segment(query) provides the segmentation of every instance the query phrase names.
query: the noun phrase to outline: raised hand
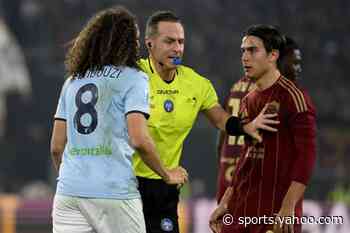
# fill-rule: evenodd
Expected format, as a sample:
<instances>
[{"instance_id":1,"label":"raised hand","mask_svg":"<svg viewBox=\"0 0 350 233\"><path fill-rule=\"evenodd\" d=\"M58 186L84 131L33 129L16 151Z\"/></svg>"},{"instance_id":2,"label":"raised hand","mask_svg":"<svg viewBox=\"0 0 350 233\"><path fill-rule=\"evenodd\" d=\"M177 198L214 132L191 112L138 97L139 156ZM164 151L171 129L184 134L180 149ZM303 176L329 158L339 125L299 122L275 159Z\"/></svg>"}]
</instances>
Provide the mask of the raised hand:
<instances>
[{"instance_id":1,"label":"raised hand","mask_svg":"<svg viewBox=\"0 0 350 233\"><path fill-rule=\"evenodd\" d=\"M276 120L271 119L278 116L278 114L276 113L265 113L268 108L268 104L267 103L259 114L253 121L248 123L243 126L244 131L249 135L260 142L262 142L262 137L260 133L259 134L259 129L265 130L273 132L277 132L277 129L270 126L271 125L275 125L281 123L277 120Z\"/></svg>"}]
</instances>

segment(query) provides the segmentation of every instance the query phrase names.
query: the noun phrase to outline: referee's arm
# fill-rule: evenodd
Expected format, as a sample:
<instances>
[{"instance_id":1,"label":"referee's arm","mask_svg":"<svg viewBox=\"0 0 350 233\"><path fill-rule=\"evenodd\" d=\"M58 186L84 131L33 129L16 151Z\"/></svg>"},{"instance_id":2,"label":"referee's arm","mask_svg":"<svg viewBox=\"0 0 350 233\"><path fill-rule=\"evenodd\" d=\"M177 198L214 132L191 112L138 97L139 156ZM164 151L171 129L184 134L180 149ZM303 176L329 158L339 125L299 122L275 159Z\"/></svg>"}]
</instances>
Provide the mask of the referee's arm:
<instances>
[{"instance_id":1,"label":"referee's arm","mask_svg":"<svg viewBox=\"0 0 350 233\"><path fill-rule=\"evenodd\" d=\"M252 121L248 123L243 126L241 123L239 118L234 116L229 115L221 106L220 104L216 104L216 105L209 109L204 112L206 116L213 125L221 130L226 131L229 135L238 136L246 133L259 141L263 140L259 134L258 129L262 129L274 132L278 130L268 125L273 124L277 124L280 122L278 121L270 119L277 116L277 114L265 114L266 108L267 110L267 105L263 108L259 115Z\"/></svg>"}]
</instances>

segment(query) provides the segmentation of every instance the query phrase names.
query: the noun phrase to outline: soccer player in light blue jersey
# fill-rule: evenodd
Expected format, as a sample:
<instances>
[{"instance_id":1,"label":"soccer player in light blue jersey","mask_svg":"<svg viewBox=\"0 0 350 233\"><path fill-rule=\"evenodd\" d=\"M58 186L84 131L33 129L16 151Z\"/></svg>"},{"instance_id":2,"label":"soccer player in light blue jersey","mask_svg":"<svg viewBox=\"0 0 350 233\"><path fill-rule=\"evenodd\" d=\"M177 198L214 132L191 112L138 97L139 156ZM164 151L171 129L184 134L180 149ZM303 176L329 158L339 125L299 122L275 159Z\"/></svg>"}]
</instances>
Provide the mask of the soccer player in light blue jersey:
<instances>
[{"instance_id":1,"label":"soccer player in light blue jersey","mask_svg":"<svg viewBox=\"0 0 350 233\"><path fill-rule=\"evenodd\" d=\"M51 142L51 151L54 164L59 173L53 211L53 233L146 233L141 200L132 166L132 156L136 148L146 164L169 184L182 184L187 181L187 171L181 167L166 169L160 160L154 144L147 131L146 120L149 116L148 77L138 69L137 61L139 45L138 41L139 33L134 16L127 9L120 7L115 7L100 12L92 18L74 41L66 56L66 66L70 77L64 82L56 112Z\"/></svg>"}]
</instances>

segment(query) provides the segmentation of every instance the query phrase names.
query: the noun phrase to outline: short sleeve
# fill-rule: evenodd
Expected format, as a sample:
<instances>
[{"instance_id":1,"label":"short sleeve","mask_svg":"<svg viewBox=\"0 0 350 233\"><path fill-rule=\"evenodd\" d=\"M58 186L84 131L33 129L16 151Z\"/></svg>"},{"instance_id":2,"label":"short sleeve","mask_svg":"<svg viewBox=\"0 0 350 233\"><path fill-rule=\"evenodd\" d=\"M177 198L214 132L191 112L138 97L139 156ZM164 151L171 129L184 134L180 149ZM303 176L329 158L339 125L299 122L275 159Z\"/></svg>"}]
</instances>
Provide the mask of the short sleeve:
<instances>
[{"instance_id":1,"label":"short sleeve","mask_svg":"<svg viewBox=\"0 0 350 233\"><path fill-rule=\"evenodd\" d=\"M57 107L56 112L54 118L56 120L66 120L67 118L66 99L65 95L66 96L67 89L72 79L70 78L68 78L63 85L61 91Z\"/></svg>"},{"instance_id":2,"label":"short sleeve","mask_svg":"<svg viewBox=\"0 0 350 233\"><path fill-rule=\"evenodd\" d=\"M207 110L213 107L218 104L218 99L217 94L211 82L210 81L205 79L203 83L203 93L203 101L201 106L201 110Z\"/></svg>"},{"instance_id":3,"label":"short sleeve","mask_svg":"<svg viewBox=\"0 0 350 233\"><path fill-rule=\"evenodd\" d=\"M149 86L148 77L145 73L141 72L138 72L138 74L135 78L136 80L127 92L125 98L125 110L124 114L126 115L133 112L139 112L143 114L148 118L149 116Z\"/></svg>"}]
</instances>

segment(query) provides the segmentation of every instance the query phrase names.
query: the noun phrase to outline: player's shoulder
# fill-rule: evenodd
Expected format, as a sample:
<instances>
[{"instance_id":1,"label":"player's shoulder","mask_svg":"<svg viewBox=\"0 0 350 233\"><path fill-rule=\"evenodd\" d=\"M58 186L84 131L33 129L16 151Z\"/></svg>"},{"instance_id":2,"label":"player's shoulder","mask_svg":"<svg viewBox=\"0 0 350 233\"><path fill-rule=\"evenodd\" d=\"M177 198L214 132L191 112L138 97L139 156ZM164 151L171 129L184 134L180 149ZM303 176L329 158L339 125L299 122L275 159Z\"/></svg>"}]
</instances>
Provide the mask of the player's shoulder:
<instances>
[{"instance_id":1,"label":"player's shoulder","mask_svg":"<svg viewBox=\"0 0 350 233\"><path fill-rule=\"evenodd\" d=\"M145 73L150 72L149 60L145 58L142 58L138 60L137 63L141 70L145 72Z\"/></svg>"},{"instance_id":2,"label":"player's shoulder","mask_svg":"<svg viewBox=\"0 0 350 233\"><path fill-rule=\"evenodd\" d=\"M278 79L277 83L279 87L282 91L283 92L288 95L294 95L297 97L301 96L306 94L305 90L300 87L297 83L290 80L283 76L282 76Z\"/></svg>"},{"instance_id":3,"label":"player's shoulder","mask_svg":"<svg viewBox=\"0 0 350 233\"><path fill-rule=\"evenodd\" d=\"M148 59L144 58L140 58L137 62L139 66L144 66L148 64Z\"/></svg>"},{"instance_id":4,"label":"player's shoulder","mask_svg":"<svg viewBox=\"0 0 350 233\"><path fill-rule=\"evenodd\" d=\"M233 84L230 90L231 94L232 93L240 92L247 93L254 89L255 85L251 79L245 76L244 76L234 83Z\"/></svg>"},{"instance_id":5,"label":"player's shoulder","mask_svg":"<svg viewBox=\"0 0 350 233\"><path fill-rule=\"evenodd\" d=\"M71 85L74 81L75 80L77 79L73 76L68 76L64 81L62 88L63 89L67 89L69 85Z\"/></svg>"},{"instance_id":6,"label":"player's shoulder","mask_svg":"<svg viewBox=\"0 0 350 233\"><path fill-rule=\"evenodd\" d=\"M67 79L64 80L64 84L62 85L68 85L69 84L76 79L74 76L71 75L65 78Z\"/></svg>"},{"instance_id":7,"label":"player's shoulder","mask_svg":"<svg viewBox=\"0 0 350 233\"><path fill-rule=\"evenodd\" d=\"M298 112L303 112L307 111L310 107L312 105L311 100L307 92L303 89L296 83L290 80L285 77L281 76L277 82L281 91L282 98L292 103L291 104L296 108Z\"/></svg>"},{"instance_id":8,"label":"player's shoulder","mask_svg":"<svg viewBox=\"0 0 350 233\"><path fill-rule=\"evenodd\" d=\"M124 75L131 76L132 76L138 79L142 79L148 81L148 75L142 70L137 68L131 67L129 67L125 66L124 68L123 66Z\"/></svg>"},{"instance_id":9,"label":"player's shoulder","mask_svg":"<svg viewBox=\"0 0 350 233\"><path fill-rule=\"evenodd\" d=\"M194 78L205 79L204 77L197 72L191 67L183 65L181 65L177 67L177 71L179 75L181 75L186 76L190 78Z\"/></svg>"}]
</instances>

